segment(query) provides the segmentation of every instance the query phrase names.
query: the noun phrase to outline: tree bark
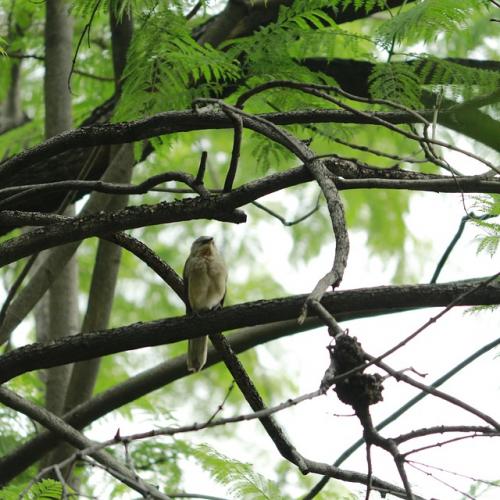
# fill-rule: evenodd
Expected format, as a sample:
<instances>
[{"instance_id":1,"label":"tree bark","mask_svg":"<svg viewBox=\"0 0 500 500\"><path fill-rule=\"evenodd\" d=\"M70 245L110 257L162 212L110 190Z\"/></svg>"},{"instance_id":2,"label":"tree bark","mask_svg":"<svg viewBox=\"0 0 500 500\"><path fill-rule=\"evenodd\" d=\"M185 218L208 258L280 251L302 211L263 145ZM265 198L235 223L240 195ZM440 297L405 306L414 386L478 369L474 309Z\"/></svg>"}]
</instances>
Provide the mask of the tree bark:
<instances>
[{"instance_id":1,"label":"tree bark","mask_svg":"<svg viewBox=\"0 0 500 500\"><path fill-rule=\"evenodd\" d=\"M45 135L47 139L72 128L72 110L71 96L68 86L68 79L71 71L73 22L69 12L69 6L65 0L47 0L46 5L45 40L45 72L44 83L45 105ZM72 258L61 270L58 277L51 286L49 302L49 339L53 340L63 336L76 333L79 329L78 294L78 271L76 259ZM64 400L71 369L71 365L48 370L46 386L46 409L57 415L62 414L64 407ZM65 211L68 216L75 213L73 208Z\"/></svg>"}]
</instances>

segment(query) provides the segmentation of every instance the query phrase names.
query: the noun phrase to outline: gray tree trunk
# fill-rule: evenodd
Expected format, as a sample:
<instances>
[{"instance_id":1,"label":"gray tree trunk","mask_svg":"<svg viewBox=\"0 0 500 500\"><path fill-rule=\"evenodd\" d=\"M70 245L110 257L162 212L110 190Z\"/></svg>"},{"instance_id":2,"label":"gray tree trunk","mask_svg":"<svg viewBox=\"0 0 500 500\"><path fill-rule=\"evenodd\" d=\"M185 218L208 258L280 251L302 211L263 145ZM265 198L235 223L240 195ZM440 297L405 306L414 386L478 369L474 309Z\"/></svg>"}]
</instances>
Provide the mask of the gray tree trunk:
<instances>
[{"instance_id":1,"label":"gray tree trunk","mask_svg":"<svg viewBox=\"0 0 500 500\"><path fill-rule=\"evenodd\" d=\"M45 107L45 137L49 138L71 128L72 122L71 94L68 85L68 78L71 70L72 58L72 46L73 22L69 12L69 5L63 0L46 0L45 46L45 70L44 85ZM68 262L50 288L49 305L49 339L54 339L77 332L79 328L78 297L78 272L76 260L72 258ZM50 369L47 374L46 391L46 408L57 415L61 414L64 408L64 402L66 390L71 370L71 365L66 365ZM74 209L66 211L67 214L74 214Z\"/></svg>"},{"instance_id":2,"label":"gray tree trunk","mask_svg":"<svg viewBox=\"0 0 500 500\"><path fill-rule=\"evenodd\" d=\"M100 239L93 272L87 308L82 327L83 332L93 331L107 328L111 313L121 256L121 247ZM100 368L100 358L79 363L74 366L67 391L65 405L65 412L70 410L79 404L88 400L92 395ZM132 33L132 19L125 15L120 22L110 12L110 21L112 37L113 59L117 91L119 91L121 75L125 66L126 56ZM132 144L125 144L111 149L113 180L117 182L126 183L130 182L135 161ZM104 195L108 201L106 208L110 210L117 210L128 205L128 196L114 196ZM75 450L68 444L64 443L53 452L52 459L54 463L62 461ZM69 475L69 470L65 470L65 474Z\"/></svg>"}]
</instances>

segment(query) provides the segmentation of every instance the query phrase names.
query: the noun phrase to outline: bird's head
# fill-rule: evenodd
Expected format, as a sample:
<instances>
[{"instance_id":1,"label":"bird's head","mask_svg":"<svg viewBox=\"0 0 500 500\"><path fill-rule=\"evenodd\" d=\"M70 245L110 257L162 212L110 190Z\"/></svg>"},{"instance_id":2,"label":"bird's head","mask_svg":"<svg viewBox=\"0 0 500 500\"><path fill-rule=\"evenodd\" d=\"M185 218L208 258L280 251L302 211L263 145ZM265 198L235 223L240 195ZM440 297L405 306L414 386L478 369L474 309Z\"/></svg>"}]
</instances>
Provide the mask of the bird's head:
<instances>
[{"instance_id":1,"label":"bird's head","mask_svg":"<svg viewBox=\"0 0 500 500\"><path fill-rule=\"evenodd\" d=\"M207 254L211 254L214 249L215 249L215 245L213 237L207 236L201 236L194 241L191 248L191 255L200 254L204 255Z\"/></svg>"}]
</instances>

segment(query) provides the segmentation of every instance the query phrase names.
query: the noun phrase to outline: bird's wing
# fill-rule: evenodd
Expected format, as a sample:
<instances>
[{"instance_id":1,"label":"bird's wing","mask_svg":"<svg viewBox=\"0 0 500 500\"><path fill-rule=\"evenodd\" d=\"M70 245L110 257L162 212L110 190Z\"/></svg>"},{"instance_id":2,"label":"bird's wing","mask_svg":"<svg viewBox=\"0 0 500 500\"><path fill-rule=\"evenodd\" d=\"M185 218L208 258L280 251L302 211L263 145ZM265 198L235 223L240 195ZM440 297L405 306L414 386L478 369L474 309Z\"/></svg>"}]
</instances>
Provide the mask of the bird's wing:
<instances>
[{"instance_id":1,"label":"bird's wing","mask_svg":"<svg viewBox=\"0 0 500 500\"><path fill-rule=\"evenodd\" d=\"M222 298L219 303L214 308L213 306L212 310L217 310L222 308L223 307L227 291L227 272L226 275L226 284L224 294Z\"/></svg>"},{"instance_id":2,"label":"bird's wing","mask_svg":"<svg viewBox=\"0 0 500 500\"><path fill-rule=\"evenodd\" d=\"M190 262L190 261L189 257L186 261L183 271L184 292L184 296L186 308L186 313L190 314L192 310L189 299L189 280L188 275L189 269L188 269Z\"/></svg>"}]
</instances>

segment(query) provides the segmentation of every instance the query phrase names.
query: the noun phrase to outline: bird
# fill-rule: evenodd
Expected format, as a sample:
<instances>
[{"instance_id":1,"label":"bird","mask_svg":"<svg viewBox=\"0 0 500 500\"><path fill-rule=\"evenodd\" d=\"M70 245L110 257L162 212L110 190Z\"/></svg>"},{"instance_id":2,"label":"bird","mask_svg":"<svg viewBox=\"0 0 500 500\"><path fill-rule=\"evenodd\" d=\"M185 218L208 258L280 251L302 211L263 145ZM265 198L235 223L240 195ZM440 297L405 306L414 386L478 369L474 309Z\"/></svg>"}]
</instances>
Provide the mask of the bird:
<instances>
[{"instance_id":1,"label":"bird","mask_svg":"<svg viewBox=\"0 0 500 500\"><path fill-rule=\"evenodd\" d=\"M227 284L227 267L223 258L215 245L213 237L207 236L201 236L192 243L190 253L185 263L183 274L186 308L186 312L196 314L206 311L215 310L223 307ZM206 335L188 340L187 366L189 371L196 372L202 369L206 362L208 345L208 338Z\"/></svg>"}]
</instances>

